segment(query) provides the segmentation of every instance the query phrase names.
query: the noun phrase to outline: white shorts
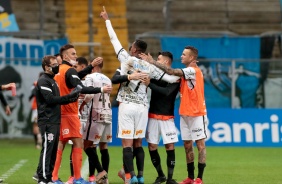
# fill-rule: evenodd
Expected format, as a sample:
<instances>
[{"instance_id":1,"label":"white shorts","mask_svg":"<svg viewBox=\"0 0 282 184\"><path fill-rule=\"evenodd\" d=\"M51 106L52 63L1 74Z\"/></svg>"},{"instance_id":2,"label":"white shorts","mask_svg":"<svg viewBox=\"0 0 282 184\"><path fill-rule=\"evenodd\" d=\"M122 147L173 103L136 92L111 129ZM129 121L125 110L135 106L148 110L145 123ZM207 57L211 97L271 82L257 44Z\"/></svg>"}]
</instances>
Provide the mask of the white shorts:
<instances>
[{"instance_id":1,"label":"white shorts","mask_svg":"<svg viewBox=\"0 0 282 184\"><path fill-rule=\"evenodd\" d=\"M33 123L37 123L38 118L37 109L33 109L32 111L31 118L31 122Z\"/></svg>"},{"instance_id":2,"label":"white shorts","mask_svg":"<svg viewBox=\"0 0 282 184\"><path fill-rule=\"evenodd\" d=\"M175 143L178 142L178 134L177 130L175 126L174 119L165 120L161 120L152 118L149 118L148 125L146 133L146 139L148 143L157 144L159 144L161 136L163 140L163 144Z\"/></svg>"},{"instance_id":3,"label":"white shorts","mask_svg":"<svg viewBox=\"0 0 282 184\"><path fill-rule=\"evenodd\" d=\"M148 117L148 107L145 106L141 104L126 103L122 103L119 105L118 120L118 138L129 139L133 139L144 138L147 125Z\"/></svg>"},{"instance_id":4,"label":"white shorts","mask_svg":"<svg viewBox=\"0 0 282 184\"><path fill-rule=\"evenodd\" d=\"M90 123L88 121L85 125L83 133L83 139L86 140L93 141L93 144L99 144L100 142L111 143L112 141L112 124L110 123L98 123L94 122Z\"/></svg>"},{"instance_id":5,"label":"white shorts","mask_svg":"<svg viewBox=\"0 0 282 184\"><path fill-rule=\"evenodd\" d=\"M181 136L182 140L199 140L205 138L207 138L207 124L208 122L206 114L205 116L198 116L194 117L190 116L180 116L180 124Z\"/></svg>"}]
</instances>

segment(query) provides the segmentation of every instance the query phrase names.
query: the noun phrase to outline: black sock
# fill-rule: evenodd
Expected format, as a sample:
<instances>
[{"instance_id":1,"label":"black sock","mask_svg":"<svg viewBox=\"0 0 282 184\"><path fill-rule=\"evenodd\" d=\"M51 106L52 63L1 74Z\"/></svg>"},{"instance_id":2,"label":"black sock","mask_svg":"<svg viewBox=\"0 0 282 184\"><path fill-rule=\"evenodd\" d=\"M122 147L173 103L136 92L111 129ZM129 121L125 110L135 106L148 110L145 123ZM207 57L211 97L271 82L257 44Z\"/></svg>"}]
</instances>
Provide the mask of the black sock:
<instances>
[{"instance_id":1,"label":"black sock","mask_svg":"<svg viewBox=\"0 0 282 184\"><path fill-rule=\"evenodd\" d=\"M149 151L152 163L156 169L157 173L158 171L158 176L165 176L162 169L161 164L160 156L159 156L157 148L156 150L150 151Z\"/></svg>"},{"instance_id":2,"label":"black sock","mask_svg":"<svg viewBox=\"0 0 282 184\"><path fill-rule=\"evenodd\" d=\"M72 150L74 149L71 149L70 158L70 170L71 176L74 176L73 166L72 161ZM73 147L73 146L72 145L72 147Z\"/></svg>"},{"instance_id":3,"label":"black sock","mask_svg":"<svg viewBox=\"0 0 282 184\"><path fill-rule=\"evenodd\" d=\"M96 169L98 173L103 171L103 169L101 165L96 151L96 147L90 147L85 150L85 151L88 156L93 163L95 168Z\"/></svg>"},{"instance_id":4,"label":"black sock","mask_svg":"<svg viewBox=\"0 0 282 184\"><path fill-rule=\"evenodd\" d=\"M108 173L110 159L108 149L102 149L104 150L100 150L101 156L102 166L104 170Z\"/></svg>"},{"instance_id":5,"label":"black sock","mask_svg":"<svg viewBox=\"0 0 282 184\"><path fill-rule=\"evenodd\" d=\"M173 174L175 165L175 150L168 150L166 151L167 153L167 160L168 176L168 180L172 179Z\"/></svg>"},{"instance_id":6,"label":"black sock","mask_svg":"<svg viewBox=\"0 0 282 184\"><path fill-rule=\"evenodd\" d=\"M92 156L88 156L91 155L92 155L92 150L90 148L86 148L88 149L84 150L88 157L89 169L89 177L93 175L94 175L95 169L95 165L93 161Z\"/></svg>"},{"instance_id":7,"label":"black sock","mask_svg":"<svg viewBox=\"0 0 282 184\"><path fill-rule=\"evenodd\" d=\"M202 179L203 175L204 169L206 166L206 164L204 163L198 163L198 177L196 177Z\"/></svg>"},{"instance_id":8,"label":"black sock","mask_svg":"<svg viewBox=\"0 0 282 184\"><path fill-rule=\"evenodd\" d=\"M145 154L143 148L144 147L136 147L138 148L134 148L133 153L136 157L136 163L138 171L138 173L137 177L141 177L143 176L144 164Z\"/></svg>"},{"instance_id":9,"label":"black sock","mask_svg":"<svg viewBox=\"0 0 282 184\"><path fill-rule=\"evenodd\" d=\"M190 179L194 179L194 171L195 167L194 166L194 162L190 162L192 163L188 163L187 166L188 176Z\"/></svg>"},{"instance_id":10,"label":"black sock","mask_svg":"<svg viewBox=\"0 0 282 184\"><path fill-rule=\"evenodd\" d=\"M37 145L38 137L37 139L37 134L32 134L34 135L35 145Z\"/></svg>"},{"instance_id":11,"label":"black sock","mask_svg":"<svg viewBox=\"0 0 282 184\"><path fill-rule=\"evenodd\" d=\"M125 173L129 173L132 175L130 176L135 176L133 164L133 155L132 148L130 147L126 147L124 148L123 149L123 161L125 172Z\"/></svg>"}]
</instances>

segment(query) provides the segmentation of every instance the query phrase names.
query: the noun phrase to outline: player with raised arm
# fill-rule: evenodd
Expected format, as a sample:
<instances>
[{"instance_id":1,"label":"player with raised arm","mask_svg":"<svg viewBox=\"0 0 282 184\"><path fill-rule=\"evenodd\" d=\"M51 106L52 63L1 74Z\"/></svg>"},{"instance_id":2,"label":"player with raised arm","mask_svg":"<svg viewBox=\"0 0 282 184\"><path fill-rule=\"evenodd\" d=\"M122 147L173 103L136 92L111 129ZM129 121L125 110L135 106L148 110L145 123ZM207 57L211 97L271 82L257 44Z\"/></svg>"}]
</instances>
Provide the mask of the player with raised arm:
<instances>
[{"instance_id":1,"label":"player with raised arm","mask_svg":"<svg viewBox=\"0 0 282 184\"><path fill-rule=\"evenodd\" d=\"M145 132L147 124L148 116L148 102L146 90L148 87L139 80L131 80L125 88L119 92L117 99L120 103L119 108L118 137L122 139L123 153L123 158L124 168L126 173L125 183L138 183L138 180L134 172L133 161L133 154L132 149L133 143L133 139L145 138ZM176 82L179 78L174 76L170 76L165 73L154 66L149 64L134 56L132 56L122 47L112 26L107 13L104 6L100 16L105 20L108 33L112 44L117 55L118 59L121 63L121 76L135 71L139 71L147 74L151 78L158 80L166 80L170 82ZM144 179L143 176L138 179L140 179L139 183L144 183ZM133 51L136 49L133 43L131 50Z\"/></svg>"},{"instance_id":2,"label":"player with raised arm","mask_svg":"<svg viewBox=\"0 0 282 184\"><path fill-rule=\"evenodd\" d=\"M194 47L190 46L186 46L183 51L181 57L181 62L187 67L182 69L174 69L168 66L162 64L156 61L149 55L144 54L140 54L141 58L158 67L163 70L169 74L176 75L181 77L180 94L180 98L181 98L179 110L180 117L180 121L181 137L184 142L184 146L186 155L187 169L188 173L188 177L179 184L203 184L202 180L205 166L206 166L206 151L205 140L207 137L206 131L207 127L207 116L204 93L204 80L203 75L200 69L197 65L198 50ZM194 160L193 141L195 141L197 146L198 152L198 176L194 181Z\"/></svg>"}]
</instances>

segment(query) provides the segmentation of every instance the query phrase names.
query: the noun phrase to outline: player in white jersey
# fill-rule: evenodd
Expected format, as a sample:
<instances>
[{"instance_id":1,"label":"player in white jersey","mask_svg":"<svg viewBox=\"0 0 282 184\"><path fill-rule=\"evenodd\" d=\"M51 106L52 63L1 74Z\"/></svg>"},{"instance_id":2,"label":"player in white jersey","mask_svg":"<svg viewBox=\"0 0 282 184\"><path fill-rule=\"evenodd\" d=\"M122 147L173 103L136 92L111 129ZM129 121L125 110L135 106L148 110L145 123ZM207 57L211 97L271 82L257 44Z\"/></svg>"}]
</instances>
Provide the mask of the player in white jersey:
<instances>
[{"instance_id":1,"label":"player in white jersey","mask_svg":"<svg viewBox=\"0 0 282 184\"><path fill-rule=\"evenodd\" d=\"M130 82L120 88L117 99L120 103L119 107L118 128L118 137L122 139L123 153L123 160L125 172L129 174L126 175L125 183L144 183L144 176L137 178L134 172L133 161L133 154L132 149L133 143L133 139L140 139L145 137L145 132L147 124L148 118L148 102L146 90L147 86L139 80L130 80ZM168 82L175 82L180 78L175 76L170 76L166 74L162 71L156 67L136 57L138 50L135 46L135 41L130 50L130 54L122 47L118 39L116 34L113 29L104 6L100 16L105 20L108 33L119 61L121 62L121 76L135 71L139 71L147 74L150 78L158 80L165 80ZM142 141L139 141L140 147L142 147ZM140 149L140 153L144 155L144 152L142 148L143 153ZM135 56L131 54L135 52Z\"/></svg>"},{"instance_id":2,"label":"player in white jersey","mask_svg":"<svg viewBox=\"0 0 282 184\"><path fill-rule=\"evenodd\" d=\"M112 142L112 112L110 98L110 94L104 92L96 94L86 95L82 104L80 110L83 108L84 104L91 103L89 113L88 120L84 129L83 135L84 143L84 150L88 156L90 165L89 171L89 179L94 178L94 169L96 169L98 173L96 177L96 183L107 183L107 174L109 166L109 155L107 145L108 143ZM101 87L106 86L112 86L111 80L108 77L101 73L103 65L103 62L99 65L94 67L92 71L93 73L86 76L85 82L86 86ZM99 144L99 149L100 147L102 166L98 158L96 147L97 144ZM91 165L93 163L93 168Z\"/></svg>"}]
</instances>

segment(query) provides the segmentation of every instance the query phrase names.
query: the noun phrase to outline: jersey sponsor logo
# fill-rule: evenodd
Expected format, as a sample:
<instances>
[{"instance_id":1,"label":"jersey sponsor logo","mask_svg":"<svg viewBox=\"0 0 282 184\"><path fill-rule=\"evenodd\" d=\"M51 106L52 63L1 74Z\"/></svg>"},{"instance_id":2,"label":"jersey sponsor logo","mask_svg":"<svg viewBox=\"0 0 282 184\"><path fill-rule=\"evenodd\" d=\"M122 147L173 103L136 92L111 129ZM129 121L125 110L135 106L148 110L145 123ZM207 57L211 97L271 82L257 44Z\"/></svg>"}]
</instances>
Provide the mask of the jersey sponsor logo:
<instances>
[{"instance_id":1,"label":"jersey sponsor logo","mask_svg":"<svg viewBox=\"0 0 282 184\"><path fill-rule=\"evenodd\" d=\"M122 135L127 135L131 134L131 130L122 130Z\"/></svg>"},{"instance_id":2,"label":"jersey sponsor logo","mask_svg":"<svg viewBox=\"0 0 282 184\"><path fill-rule=\"evenodd\" d=\"M142 134L143 130L136 130L135 134L138 135L138 134Z\"/></svg>"},{"instance_id":3,"label":"jersey sponsor logo","mask_svg":"<svg viewBox=\"0 0 282 184\"><path fill-rule=\"evenodd\" d=\"M148 65L146 65L142 63L134 62L133 64L133 68L136 70L140 70L140 71L149 73L149 69Z\"/></svg>"},{"instance_id":4,"label":"jersey sponsor logo","mask_svg":"<svg viewBox=\"0 0 282 184\"><path fill-rule=\"evenodd\" d=\"M101 136L100 135L96 135L95 134L94 139L101 139Z\"/></svg>"},{"instance_id":5,"label":"jersey sponsor logo","mask_svg":"<svg viewBox=\"0 0 282 184\"><path fill-rule=\"evenodd\" d=\"M47 135L47 139L49 142L53 141L54 137L54 134L50 133Z\"/></svg>"},{"instance_id":6,"label":"jersey sponsor logo","mask_svg":"<svg viewBox=\"0 0 282 184\"><path fill-rule=\"evenodd\" d=\"M62 132L63 135L69 134L69 129L63 129Z\"/></svg>"},{"instance_id":7,"label":"jersey sponsor logo","mask_svg":"<svg viewBox=\"0 0 282 184\"><path fill-rule=\"evenodd\" d=\"M192 131L193 133L200 132L203 130L200 128L196 129L193 129Z\"/></svg>"},{"instance_id":8,"label":"jersey sponsor logo","mask_svg":"<svg viewBox=\"0 0 282 184\"><path fill-rule=\"evenodd\" d=\"M144 98L136 96L130 95L131 94L126 94L124 98L124 101L138 104L143 104L145 100L144 99Z\"/></svg>"},{"instance_id":9,"label":"jersey sponsor logo","mask_svg":"<svg viewBox=\"0 0 282 184\"><path fill-rule=\"evenodd\" d=\"M176 132L170 132L166 133L166 136L175 136L176 134Z\"/></svg>"}]
</instances>

